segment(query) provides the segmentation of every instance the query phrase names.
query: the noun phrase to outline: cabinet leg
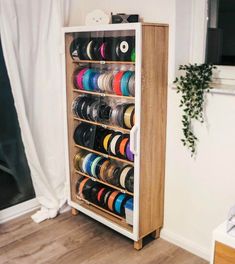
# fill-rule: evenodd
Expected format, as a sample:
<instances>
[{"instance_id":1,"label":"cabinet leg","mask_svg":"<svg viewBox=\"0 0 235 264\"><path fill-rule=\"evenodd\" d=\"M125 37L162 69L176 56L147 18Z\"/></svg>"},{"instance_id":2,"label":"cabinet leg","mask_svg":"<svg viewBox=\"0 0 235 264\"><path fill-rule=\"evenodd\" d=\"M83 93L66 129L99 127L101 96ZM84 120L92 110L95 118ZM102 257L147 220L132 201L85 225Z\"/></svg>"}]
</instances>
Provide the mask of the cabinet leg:
<instances>
[{"instance_id":1,"label":"cabinet leg","mask_svg":"<svg viewBox=\"0 0 235 264\"><path fill-rule=\"evenodd\" d=\"M143 240L141 239L137 241L134 241L134 249L139 250L141 250L143 246Z\"/></svg>"},{"instance_id":2,"label":"cabinet leg","mask_svg":"<svg viewBox=\"0 0 235 264\"><path fill-rule=\"evenodd\" d=\"M154 231L150 234L152 238L157 239L160 237L160 229L158 229Z\"/></svg>"},{"instance_id":3,"label":"cabinet leg","mask_svg":"<svg viewBox=\"0 0 235 264\"><path fill-rule=\"evenodd\" d=\"M71 212L73 216L74 216L78 215L79 211L77 209L73 208L72 208Z\"/></svg>"}]
</instances>

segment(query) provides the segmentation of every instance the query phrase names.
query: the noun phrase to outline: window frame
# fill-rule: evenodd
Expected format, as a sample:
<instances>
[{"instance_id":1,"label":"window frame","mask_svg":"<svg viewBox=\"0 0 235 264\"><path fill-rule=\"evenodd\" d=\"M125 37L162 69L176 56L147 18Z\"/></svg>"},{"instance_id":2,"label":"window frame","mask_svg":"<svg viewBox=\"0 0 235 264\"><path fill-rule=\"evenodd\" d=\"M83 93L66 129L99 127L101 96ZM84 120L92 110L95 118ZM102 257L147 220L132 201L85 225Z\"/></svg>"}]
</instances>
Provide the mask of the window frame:
<instances>
[{"instance_id":1,"label":"window frame","mask_svg":"<svg viewBox=\"0 0 235 264\"><path fill-rule=\"evenodd\" d=\"M192 22L191 39L190 62L193 63L205 63L206 47L207 32L208 14L207 15L208 8L208 0L192 0ZM217 65L216 64L217 68L213 76L213 83L220 84L231 85L235 86L235 66L227 66Z\"/></svg>"}]
</instances>

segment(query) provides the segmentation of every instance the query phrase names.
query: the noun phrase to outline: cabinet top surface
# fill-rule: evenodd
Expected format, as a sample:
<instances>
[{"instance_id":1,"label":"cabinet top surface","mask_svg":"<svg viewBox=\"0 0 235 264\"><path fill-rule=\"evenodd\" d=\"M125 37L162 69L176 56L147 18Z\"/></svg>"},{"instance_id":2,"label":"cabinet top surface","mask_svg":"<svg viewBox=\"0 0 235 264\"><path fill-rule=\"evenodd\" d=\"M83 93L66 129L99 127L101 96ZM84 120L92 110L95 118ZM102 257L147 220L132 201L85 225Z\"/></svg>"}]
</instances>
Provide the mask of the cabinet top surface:
<instances>
[{"instance_id":1,"label":"cabinet top surface","mask_svg":"<svg viewBox=\"0 0 235 264\"><path fill-rule=\"evenodd\" d=\"M70 33L80 31L80 32L84 31L99 31L118 30L134 30L139 29L143 26L149 26L164 27L168 27L168 24L158 23L144 23L141 22L137 23L132 23L114 24L97 25L91 26L79 26L63 27L62 30L65 33Z\"/></svg>"}]
</instances>

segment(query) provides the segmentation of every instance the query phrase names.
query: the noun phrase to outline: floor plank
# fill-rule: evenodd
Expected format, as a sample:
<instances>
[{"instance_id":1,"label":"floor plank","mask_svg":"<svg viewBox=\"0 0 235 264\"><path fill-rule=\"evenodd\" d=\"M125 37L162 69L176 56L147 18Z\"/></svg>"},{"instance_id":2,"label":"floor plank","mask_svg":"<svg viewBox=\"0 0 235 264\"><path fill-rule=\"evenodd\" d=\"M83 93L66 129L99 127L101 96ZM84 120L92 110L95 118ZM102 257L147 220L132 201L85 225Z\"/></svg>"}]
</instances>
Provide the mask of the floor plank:
<instances>
[{"instance_id":1,"label":"floor plank","mask_svg":"<svg viewBox=\"0 0 235 264\"><path fill-rule=\"evenodd\" d=\"M109 263L118 264L132 263L141 264L207 264L207 262L178 247L171 244L161 239L155 240L146 244L142 250L138 251L134 250L132 241L119 234L99 223L82 214L72 217L70 211L59 216L55 219L46 221L40 224L33 223L29 214L4 224L0 225L0 264L7 264L68 264L72 263L87 264L105 264Z\"/></svg>"}]
</instances>

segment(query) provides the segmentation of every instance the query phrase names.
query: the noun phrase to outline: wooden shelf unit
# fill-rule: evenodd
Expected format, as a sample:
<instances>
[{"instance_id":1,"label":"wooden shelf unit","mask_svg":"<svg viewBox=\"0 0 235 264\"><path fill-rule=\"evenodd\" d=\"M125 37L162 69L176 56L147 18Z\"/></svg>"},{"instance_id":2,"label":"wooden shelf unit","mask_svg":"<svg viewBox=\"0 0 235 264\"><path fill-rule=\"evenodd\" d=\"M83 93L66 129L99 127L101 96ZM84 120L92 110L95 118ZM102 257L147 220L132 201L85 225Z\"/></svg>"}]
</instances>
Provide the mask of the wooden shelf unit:
<instances>
[{"instance_id":1,"label":"wooden shelf unit","mask_svg":"<svg viewBox=\"0 0 235 264\"><path fill-rule=\"evenodd\" d=\"M168 25L163 24L143 23L129 23L125 24L118 24L89 27L80 27L64 28L63 32L65 48L64 64L65 70L65 80L67 103L67 116L66 139L68 147L68 154L66 158L68 164L67 169L67 180L70 187L68 197L68 202L73 209L73 215L80 211L122 234L128 237L134 241L134 247L138 250L142 248L142 239L148 235L158 234L155 237L159 236L159 232L163 225L163 211L164 203L163 199L164 189L165 161L166 127L167 103L167 88L168 42ZM129 100L135 104L135 125L130 131L110 125L105 126L108 128L122 131L126 133L130 132L133 153L135 154L134 164L134 193L127 193L133 196L134 201L133 220L133 227L126 223L125 218L118 217L107 210L89 202L78 199L75 190L75 182L79 175L89 177L91 177L75 170L73 164L73 158L79 148L101 155L106 155L77 145L73 142L73 136L74 130L79 122L85 122L97 125L104 126L98 123L87 121L74 117L71 111L71 104L78 94L87 94L94 96L106 97L114 100L125 101ZM105 64L118 64L120 68L125 64L135 69L135 97L122 96L75 89L71 80L74 71L78 63L83 63L96 64L95 67ZM73 35L75 32L77 37L80 34L92 37L102 33L105 36L120 36L128 36L130 34L135 36L135 45L136 59L135 63L131 62L111 61L99 62L101 61L83 61L73 60L70 55L70 45L73 39ZM118 162L126 163L130 162L111 156L105 156L118 160ZM100 181L100 183L118 190L118 187L110 186L106 183Z\"/></svg>"}]
</instances>

